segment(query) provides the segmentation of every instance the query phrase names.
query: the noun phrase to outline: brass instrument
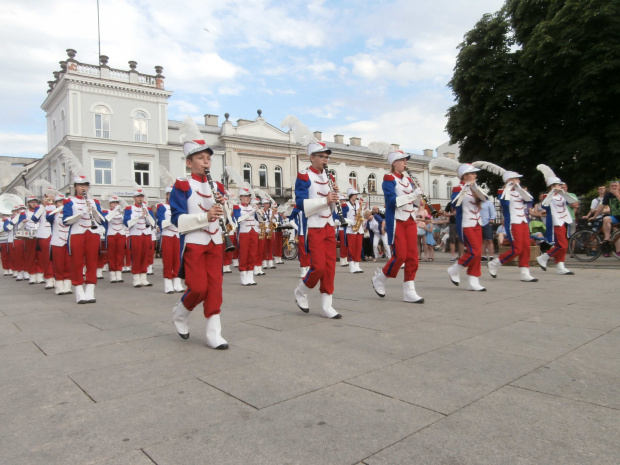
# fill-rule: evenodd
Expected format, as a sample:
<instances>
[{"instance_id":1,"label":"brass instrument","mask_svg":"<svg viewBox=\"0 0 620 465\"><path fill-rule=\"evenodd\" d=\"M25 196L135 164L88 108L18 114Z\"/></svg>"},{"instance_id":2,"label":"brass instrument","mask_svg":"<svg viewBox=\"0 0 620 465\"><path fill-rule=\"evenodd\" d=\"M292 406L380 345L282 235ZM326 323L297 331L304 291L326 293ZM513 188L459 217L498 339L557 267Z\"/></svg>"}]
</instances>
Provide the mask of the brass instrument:
<instances>
[{"instance_id":1,"label":"brass instrument","mask_svg":"<svg viewBox=\"0 0 620 465\"><path fill-rule=\"evenodd\" d=\"M340 202L336 202L336 210L342 227L345 227L349 225L344 217L341 206L340 207ZM335 192L332 180L330 175L328 171L328 167L325 163L324 168L324 169L326 173L328 181L328 185L330 189L331 192Z\"/></svg>"},{"instance_id":2,"label":"brass instrument","mask_svg":"<svg viewBox=\"0 0 620 465\"><path fill-rule=\"evenodd\" d=\"M362 214L364 207L364 201L362 197L360 200L360 206L356 213L355 220L355 222L352 227L353 232L358 233L363 223L364 219Z\"/></svg>"},{"instance_id":3,"label":"brass instrument","mask_svg":"<svg viewBox=\"0 0 620 465\"><path fill-rule=\"evenodd\" d=\"M222 231L222 238L225 245L225 252L233 252L236 248L233 244L228 233L222 217L219 217L219 221L220 227ZM214 199L217 191L217 186L212 179L209 169L205 169L205 175L213 191ZM224 209L226 216L228 216L225 205L222 205Z\"/></svg>"},{"instance_id":4,"label":"brass instrument","mask_svg":"<svg viewBox=\"0 0 620 465\"><path fill-rule=\"evenodd\" d=\"M437 216L438 212L436 209L434 209L430 202L430 201L423 192L422 192L421 196L423 200L429 208L430 212L433 217ZM414 187L422 189L419 180L408 172L408 170L405 170L405 174L412 180Z\"/></svg>"}]
</instances>

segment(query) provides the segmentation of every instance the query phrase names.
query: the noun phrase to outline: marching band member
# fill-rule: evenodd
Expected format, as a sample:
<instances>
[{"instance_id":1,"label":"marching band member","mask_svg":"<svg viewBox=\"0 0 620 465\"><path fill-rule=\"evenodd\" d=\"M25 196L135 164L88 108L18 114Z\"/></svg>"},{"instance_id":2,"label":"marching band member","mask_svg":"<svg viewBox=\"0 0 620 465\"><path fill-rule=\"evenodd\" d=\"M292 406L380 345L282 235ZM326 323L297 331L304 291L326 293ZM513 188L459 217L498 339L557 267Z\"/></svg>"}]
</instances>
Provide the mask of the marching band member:
<instances>
[{"instance_id":1,"label":"marching band member","mask_svg":"<svg viewBox=\"0 0 620 465\"><path fill-rule=\"evenodd\" d=\"M235 252L238 254L238 247L236 237L236 228L237 226L234 220L230 215L230 208L227 208L227 214L225 219L226 229L227 229L226 233L229 237L230 241L234 248L234 250L228 252L224 251L223 258L223 273L228 274L232 273L230 266L232 265ZM226 191L226 195L225 202L227 202L232 195L229 191Z\"/></svg>"},{"instance_id":2,"label":"marching band member","mask_svg":"<svg viewBox=\"0 0 620 465\"><path fill-rule=\"evenodd\" d=\"M382 269L378 268L372 281L375 292L381 297L385 296L387 278L396 278L401 267L404 263L403 302L422 304L425 299L418 295L415 289L415 279L419 265L417 246L417 224L415 219L421 200L421 188L415 188L411 179L407 177L406 168L410 156L392 147L386 158L391 167L391 172L385 175L382 184L386 204L385 220L388 237L388 243L392 248L392 257Z\"/></svg>"},{"instance_id":3,"label":"marching band member","mask_svg":"<svg viewBox=\"0 0 620 465\"><path fill-rule=\"evenodd\" d=\"M100 237L100 245L97 264L97 279L102 279L104 278L103 274L104 268L108 261L108 255L106 247L106 229L105 225L100 225L98 229L96 230ZM102 210L102 215L106 216L109 212L105 210Z\"/></svg>"},{"instance_id":4,"label":"marching band member","mask_svg":"<svg viewBox=\"0 0 620 465\"><path fill-rule=\"evenodd\" d=\"M101 208L98 201L87 197L90 184L86 176L75 176L73 185L75 190L75 196L63 200L63 223L70 227L68 243L71 260L72 280L77 304L96 303L94 294L97 278L96 272L98 255L100 246L100 235L95 231L101 223L105 221L102 215ZM86 265L86 276L84 280L83 269Z\"/></svg>"},{"instance_id":5,"label":"marching band member","mask_svg":"<svg viewBox=\"0 0 620 465\"><path fill-rule=\"evenodd\" d=\"M4 274L12 277L17 275L16 266L14 263L14 226L12 222L12 215L14 216L18 213L18 209L11 209L11 215L5 215L5 218L2 223L2 233L6 233L7 237L6 245L7 261L6 263L9 268L9 274ZM3 260L3 265L5 264L4 257Z\"/></svg>"},{"instance_id":6,"label":"marching band member","mask_svg":"<svg viewBox=\"0 0 620 465\"><path fill-rule=\"evenodd\" d=\"M310 258L306 252L304 231L302 226L303 224L302 218L304 213L295 206L288 218L291 225L295 230L299 264L300 264L300 277L304 278L309 271L310 263Z\"/></svg>"},{"instance_id":7,"label":"marching band member","mask_svg":"<svg viewBox=\"0 0 620 465\"><path fill-rule=\"evenodd\" d=\"M224 200L225 190L221 183L217 183L215 192L205 173L210 169L212 150L204 141L195 123L188 117L180 128L187 168L192 172L188 179L177 179L170 195L170 201L173 224L178 227L182 244L182 255L179 276L184 277L187 289L173 310L173 321L179 335L186 340L189 336L189 317L195 307L202 301L206 325L206 345L211 348L222 350L228 348L228 344L221 334L221 325L220 314L222 302L222 290L223 232L219 220L225 211L220 204Z\"/></svg>"},{"instance_id":8,"label":"marching band member","mask_svg":"<svg viewBox=\"0 0 620 465\"><path fill-rule=\"evenodd\" d=\"M233 207L233 217L238 226L239 262L239 268L241 285L245 286L256 285L253 277L258 246L258 236L260 231L256 212L251 203L251 193L249 187L240 187L238 194L241 203Z\"/></svg>"},{"instance_id":9,"label":"marching band member","mask_svg":"<svg viewBox=\"0 0 620 465\"><path fill-rule=\"evenodd\" d=\"M533 197L521 187L520 182L521 175L513 171L507 171L496 165L486 162L473 162L474 166L487 170L495 174L501 175L505 186L497 192L502 207L505 224L510 226L505 229L512 248L500 255L497 260L493 260L486 263L491 277L496 278L499 267L508 262L518 257L521 282L535 282L539 280L531 276L529 268L530 254L530 232L528 219L525 213L526 203L532 201Z\"/></svg>"},{"instance_id":10,"label":"marching band member","mask_svg":"<svg viewBox=\"0 0 620 465\"><path fill-rule=\"evenodd\" d=\"M552 248L545 253L536 258L539 265L545 272L549 259L553 257L557 267L557 274L562 275L573 275L574 273L566 268L564 263L567 249L568 249L568 225L572 224L573 220L568 210L568 204L574 203L579 200L565 192L561 187L562 182L547 165L540 164L536 168L543 173L548 189L548 193L542 203L547 213L545 238L547 243L552 244Z\"/></svg>"},{"instance_id":11,"label":"marching band member","mask_svg":"<svg viewBox=\"0 0 620 465\"><path fill-rule=\"evenodd\" d=\"M8 223L9 215L1 214L0 217L0 259L2 262L2 266L4 271L3 276L7 276L11 275L11 268L10 259L9 244L8 240L9 232L4 229L6 223Z\"/></svg>"},{"instance_id":12,"label":"marching band member","mask_svg":"<svg viewBox=\"0 0 620 465\"><path fill-rule=\"evenodd\" d=\"M358 199L359 192L353 188L348 188L347 193L348 201L342 207L342 211L347 223L345 234L345 239L348 250L348 261L350 273L364 273L360 267L362 247L364 235L364 230L361 223L355 231L354 226L359 218L362 218L363 201Z\"/></svg>"},{"instance_id":13,"label":"marching band member","mask_svg":"<svg viewBox=\"0 0 620 465\"><path fill-rule=\"evenodd\" d=\"M121 205L119 196L112 195L108 198L109 204L109 212L105 215L106 221L106 244L108 260L108 268L111 283L120 283L124 282L122 275L123 263L125 254L126 238L126 228L123 222L124 216L124 209Z\"/></svg>"},{"instance_id":14,"label":"marching band member","mask_svg":"<svg viewBox=\"0 0 620 465\"><path fill-rule=\"evenodd\" d=\"M133 192L134 204L125 208L123 223L129 228L131 257L131 271L133 275L133 284L134 288L138 288L142 286L152 286L147 277L149 254L152 254L152 229L156 224L153 212L144 202L145 195L143 189L139 188Z\"/></svg>"},{"instance_id":15,"label":"marching band member","mask_svg":"<svg viewBox=\"0 0 620 465\"><path fill-rule=\"evenodd\" d=\"M369 209L364 214L367 220L366 227L367 230L372 233L373 241L373 253L375 260L381 256L378 248L380 240L382 242L386 257L388 261L391 259L391 250L388 244L388 240L385 225L385 220L378 214L373 215Z\"/></svg>"},{"instance_id":16,"label":"marching band member","mask_svg":"<svg viewBox=\"0 0 620 465\"><path fill-rule=\"evenodd\" d=\"M282 259L283 247L283 231L280 229L275 230L273 233L273 255L275 264L284 264ZM272 214L278 227L279 228L283 227L283 219L282 215L278 211L278 204L272 206Z\"/></svg>"},{"instance_id":17,"label":"marching band member","mask_svg":"<svg viewBox=\"0 0 620 465\"><path fill-rule=\"evenodd\" d=\"M265 247L267 222L266 221L262 202L259 198L255 198L250 202L258 208L256 216L259 224L259 231L257 250L255 257L254 268L253 274L256 276L262 276L266 273L262 270L263 264L263 258Z\"/></svg>"},{"instance_id":18,"label":"marching band member","mask_svg":"<svg viewBox=\"0 0 620 465\"><path fill-rule=\"evenodd\" d=\"M167 294L184 291L181 280L178 276L180 264L180 242L178 229L171 221L170 193L172 192L172 185L166 188L166 198L165 203L158 204L156 209L157 215L157 223L161 232L161 252L163 268L164 284L164 292Z\"/></svg>"},{"instance_id":19,"label":"marching band member","mask_svg":"<svg viewBox=\"0 0 620 465\"><path fill-rule=\"evenodd\" d=\"M151 229L151 241L148 255L147 256L147 275L154 275L153 268L154 260L157 249L157 229L155 225ZM153 216L155 219L156 222L155 216Z\"/></svg>"},{"instance_id":20,"label":"marching band member","mask_svg":"<svg viewBox=\"0 0 620 465\"><path fill-rule=\"evenodd\" d=\"M313 142L307 145L307 152L310 158L311 166L307 171L303 170L298 173L295 188L296 207L303 212L302 226L306 240L306 251L311 257L310 268L306 275L299 283L294 293L297 305L304 312L309 312L308 292L320 282L321 304L321 314L328 318L338 319L342 317L332 306L332 297L334 290L335 264L336 260L336 247L334 223L332 212L339 200L338 189L332 177L325 170L331 151L323 142ZM333 192L329 187L333 184Z\"/></svg>"},{"instance_id":21,"label":"marching band member","mask_svg":"<svg viewBox=\"0 0 620 465\"><path fill-rule=\"evenodd\" d=\"M30 276L25 267L25 248L24 239L19 234L20 230L24 228L22 223L26 218L26 208L23 204L19 204L14 211L14 215L9 222L11 228L12 236L9 234L9 241L13 240L13 246L11 254L13 269L16 273L16 281L29 280Z\"/></svg>"},{"instance_id":22,"label":"marching band member","mask_svg":"<svg viewBox=\"0 0 620 465\"><path fill-rule=\"evenodd\" d=\"M344 267L349 265L348 261L348 257L349 253L346 241L346 227L341 225L336 212L334 212L334 220L337 227L337 232L340 246L339 249L340 262L340 266ZM341 205L343 212L346 204L347 196L342 194L340 197Z\"/></svg>"},{"instance_id":23,"label":"marching band member","mask_svg":"<svg viewBox=\"0 0 620 465\"><path fill-rule=\"evenodd\" d=\"M272 224L277 222L271 207L271 200L265 197L262 201L265 223L266 223L264 249L262 266L268 269L275 269L273 249L274 249L274 236L275 232L272 228Z\"/></svg>"},{"instance_id":24,"label":"marching band member","mask_svg":"<svg viewBox=\"0 0 620 465\"><path fill-rule=\"evenodd\" d=\"M44 282L43 277L43 270L37 264L36 257L37 259L36 247L37 245L36 234L38 230L38 225L34 215L35 211L39 205L39 201L36 196L30 195L26 200L27 209L25 213L25 217L22 221L21 228L29 233L28 237L24 237L24 266L29 275L29 284L31 285Z\"/></svg>"},{"instance_id":25,"label":"marching band member","mask_svg":"<svg viewBox=\"0 0 620 465\"><path fill-rule=\"evenodd\" d=\"M52 230L50 244L51 254L55 283L55 293L59 295L72 294L71 286L72 282L71 260L67 245L70 227L64 224L63 219L63 207L65 198L62 194L58 194L55 198L55 209L47 213L46 220L50 225Z\"/></svg>"},{"instance_id":26,"label":"marching band member","mask_svg":"<svg viewBox=\"0 0 620 465\"><path fill-rule=\"evenodd\" d=\"M45 289L51 289L55 287L54 281L53 266L50 257L51 225L46 219L46 215L53 211L56 207L52 204L53 198L45 194L43 204L36 208L32 216L32 221L38 224L36 235L37 244L36 249L37 275L36 282L41 282L45 279Z\"/></svg>"}]
</instances>

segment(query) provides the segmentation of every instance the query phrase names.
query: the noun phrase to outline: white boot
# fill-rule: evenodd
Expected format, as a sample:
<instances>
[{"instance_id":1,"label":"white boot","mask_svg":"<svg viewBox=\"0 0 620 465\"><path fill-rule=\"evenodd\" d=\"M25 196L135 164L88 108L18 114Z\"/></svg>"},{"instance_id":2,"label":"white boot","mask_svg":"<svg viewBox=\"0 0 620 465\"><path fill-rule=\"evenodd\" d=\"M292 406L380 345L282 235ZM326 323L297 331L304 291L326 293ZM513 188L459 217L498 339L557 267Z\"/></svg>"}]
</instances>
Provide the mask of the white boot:
<instances>
[{"instance_id":1,"label":"white boot","mask_svg":"<svg viewBox=\"0 0 620 465\"><path fill-rule=\"evenodd\" d=\"M95 288L95 284L85 284L85 288L84 292L87 303L96 303L96 300L94 294Z\"/></svg>"},{"instance_id":2,"label":"white boot","mask_svg":"<svg viewBox=\"0 0 620 465\"><path fill-rule=\"evenodd\" d=\"M467 290L474 291L487 291L485 290L487 289L480 285L479 280L479 278L474 276L468 275L468 285Z\"/></svg>"},{"instance_id":3,"label":"white boot","mask_svg":"<svg viewBox=\"0 0 620 465\"><path fill-rule=\"evenodd\" d=\"M206 330L206 345L211 348L219 350L224 350L229 348L228 344L226 340L221 336L221 326L220 315L214 315L207 319Z\"/></svg>"},{"instance_id":4,"label":"white boot","mask_svg":"<svg viewBox=\"0 0 620 465\"><path fill-rule=\"evenodd\" d=\"M24 280L28 280L30 279L30 275L27 271L23 271L23 278Z\"/></svg>"},{"instance_id":5,"label":"white boot","mask_svg":"<svg viewBox=\"0 0 620 465\"><path fill-rule=\"evenodd\" d=\"M245 286L249 286L250 284L247 279L247 271L240 271L240 279L241 285Z\"/></svg>"},{"instance_id":6,"label":"white boot","mask_svg":"<svg viewBox=\"0 0 620 465\"><path fill-rule=\"evenodd\" d=\"M285 263L283 262L281 257L276 256L275 258L274 256L274 263L277 264L281 264Z\"/></svg>"},{"instance_id":7,"label":"white boot","mask_svg":"<svg viewBox=\"0 0 620 465\"><path fill-rule=\"evenodd\" d=\"M407 281L403 283L403 301L412 303L416 303L420 304L424 302L424 299L417 294L415 290L415 286L414 281Z\"/></svg>"},{"instance_id":8,"label":"white boot","mask_svg":"<svg viewBox=\"0 0 620 465\"><path fill-rule=\"evenodd\" d=\"M377 268L375 272L375 276L371 279L373 287L375 291L379 296L383 298L386 293L385 285L388 278L383 273L381 268Z\"/></svg>"},{"instance_id":9,"label":"white boot","mask_svg":"<svg viewBox=\"0 0 620 465\"><path fill-rule=\"evenodd\" d=\"M268 263L268 261L267 260L263 260L262 263L262 267L267 269L269 268Z\"/></svg>"},{"instance_id":10,"label":"white boot","mask_svg":"<svg viewBox=\"0 0 620 465\"><path fill-rule=\"evenodd\" d=\"M560 262L558 263L557 264L557 274L562 275L574 275L574 273L566 268L564 264L564 262Z\"/></svg>"},{"instance_id":11,"label":"white boot","mask_svg":"<svg viewBox=\"0 0 620 465\"><path fill-rule=\"evenodd\" d=\"M108 272L109 271L109 267L107 263L105 264L104 265L103 270L104 272Z\"/></svg>"},{"instance_id":12,"label":"white boot","mask_svg":"<svg viewBox=\"0 0 620 465\"><path fill-rule=\"evenodd\" d=\"M340 257L340 266L342 267L347 266L346 259L344 257Z\"/></svg>"},{"instance_id":13,"label":"white boot","mask_svg":"<svg viewBox=\"0 0 620 465\"><path fill-rule=\"evenodd\" d=\"M257 276L260 276L265 275L264 271L262 270L262 266L255 266L254 269L253 274Z\"/></svg>"},{"instance_id":14,"label":"white boot","mask_svg":"<svg viewBox=\"0 0 620 465\"><path fill-rule=\"evenodd\" d=\"M64 281L55 281L54 286L56 295L62 295L64 292Z\"/></svg>"},{"instance_id":15,"label":"white boot","mask_svg":"<svg viewBox=\"0 0 620 465\"><path fill-rule=\"evenodd\" d=\"M85 304L88 302L87 301L84 290L81 284L78 286L74 286L74 290L76 301L79 304Z\"/></svg>"},{"instance_id":16,"label":"white boot","mask_svg":"<svg viewBox=\"0 0 620 465\"><path fill-rule=\"evenodd\" d=\"M365 270L361 269L360 262L355 262L356 272L357 273L364 273L364 271Z\"/></svg>"},{"instance_id":17,"label":"white boot","mask_svg":"<svg viewBox=\"0 0 620 465\"><path fill-rule=\"evenodd\" d=\"M327 294L325 293L321 293L321 314L326 317L332 319L339 319L343 316L337 312L332 306L332 295Z\"/></svg>"},{"instance_id":18,"label":"white boot","mask_svg":"<svg viewBox=\"0 0 620 465\"><path fill-rule=\"evenodd\" d=\"M103 279L103 268L97 268L96 275L98 280L99 279Z\"/></svg>"},{"instance_id":19,"label":"white boot","mask_svg":"<svg viewBox=\"0 0 620 465\"><path fill-rule=\"evenodd\" d=\"M232 273L232 270L230 269L230 265L224 265L223 268L223 273Z\"/></svg>"},{"instance_id":20,"label":"white boot","mask_svg":"<svg viewBox=\"0 0 620 465\"><path fill-rule=\"evenodd\" d=\"M460 273L464 268L463 266L455 262L452 266L447 269L448 274L451 281L454 285L459 286L460 280Z\"/></svg>"},{"instance_id":21,"label":"white boot","mask_svg":"<svg viewBox=\"0 0 620 465\"><path fill-rule=\"evenodd\" d=\"M148 265L147 269L147 273L145 274L149 275L153 275L154 274L153 270L153 266L152 265Z\"/></svg>"},{"instance_id":22,"label":"white boot","mask_svg":"<svg viewBox=\"0 0 620 465\"><path fill-rule=\"evenodd\" d=\"M116 271L116 282L119 283L125 282L122 276L122 271Z\"/></svg>"},{"instance_id":23,"label":"white boot","mask_svg":"<svg viewBox=\"0 0 620 465\"><path fill-rule=\"evenodd\" d=\"M189 327L188 320L191 312L184 307L183 303L180 299L173 309L173 322L176 329L178 333L183 339L187 339L189 336Z\"/></svg>"},{"instance_id":24,"label":"white boot","mask_svg":"<svg viewBox=\"0 0 620 465\"><path fill-rule=\"evenodd\" d=\"M296 302L298 306L303 312L308 313L309 309L308 297L307 295L310 290L304 283L301 279L298 285L295 289L294 294Z\"/></svg>"},{"instance_id":25,"label":"white boot","mask_svg":"<svg viewBox=\"0 0 620 465\"><path fill-rule=\"evenodd\" d=\"M109 272L110 283L116 283L118 282L117 275L115 271L110 271L112 272Z\"/></svg>"},{"instance_id":26,"label":"white boot","mask_svg":"<svg viewBox=\"0 0 620 465\"><path fill-rule=\"evenodd\" d=\"M250 285L257 285L257 284L254 279L254 270L250 270L246 271L246 282ZM256 268L257 267L253 268L256 269Z\"/></svg>"},{"instance_id":27,"label":"white boot","mask_svg":"<svg viewBox=\"0 0 620 465\"><path fill-rule=\"evenodd\" d=\"M537 257L536 259L539 265L543 270L544 271L546 271L547 267L547 262L549 261L550 257L547 253L544 253Z\"/></svg>"},{"instance_id":28,"label":"white boot","mask_svg":"<svg viewBox=\"0 0 620 465\"><path fill-rule=\"evenodd\" d=\"M134 288L138 288L142 286L141 281L141 274L133 274L133 286Z\"/></svg>"},{"instance_id":29,"label":"white boot","mask_svg":"<svg viewBox=\"0 0 620 465\"><path fill-rule=\"evenodd\" d=\"M4 270L3 276L11 275L10 274L10 270Z\"/></svg>"},{"instance_id":30,"label":"white boot","mask_svg":"<svg viewBox=\"0 0 620 465\"><path fill-rule=\"evenodd\" d=\"M55 282L54 278L47 278L45 281L45 289L51 289L55 287Z\"/></svg>"},{"instance_id":31,"label":"white boot","mask_svg":"<svg viewBox=\"0 0 620 465\"><path fill-rule=\"evenodd\" d=\"M141 275L140 273L140 282L142 286L146 286L147 287L152 286L152 282L151 284L147 279L147 275L146 273L142 273Z\"/></svg>"},{"instance_id":32,"label":"white boot","mask_svg":"<svg viewBox=\"0 0 620 465\"><path fill-rule=\"evenodd\" d=\"M16 281L22 281L23 279L23 271L18 271L16 277Z\"/></svg>"},{"instance_id":33,"label":"white boot","mask_svg":"<svg viewBox=\"0 0 620 465\"><path fill-rule=\"evenodd\" d=\"M34 273L36 274L29 275L29 285L33 285L36 284L36 275L38 274Z\"/></svg>"},{"instance_id":34,"label":"white boot","mask_svg":"<svg viewBox=\"0 0 620 465\"><path fill-rule=\"evenodd\" d=\"M498 259L496 260L488 261L487 264L488 270L490 274L493 278L497 278L497 272L498 270L502 265L501 261Z\"/></svg>"},{"instance_id":35,"label":"white boot","mask_svg":"<svg viewBox=\"0 0 620 465\"><path fill-rule=\"evenodd\" d=\"M307 272L306 269L306 267L300 267L300 277L303 278L304 278Z\"/></svg>"},{"instance_id":36,"label":"white boot","mask_svg":"<svg viewBox=\"0 0 620 465\"><path fill-rule=\"evenodd\" d=\"M268 267L271 269L276 269L276 265L275 267L274 262L273 260L269 260L268 263Z\"/></svg>"},{"instance_id":37,"label":"white boot","mask_svg":"<svg viewBox=\"0 0 620 465\"><path fill-rule=\"evenodd\" d=\"M353 261L348 263L349 267L349 272L352 273L356 273L355 261L354 263Z\"/></svg>"},{"instance_id":38,"label":"white boot","mask_svg":"<svg viewBox=\"0 0 620 465\"><path fill-rule=\"evenodd\" d=\"M45 281L44 274L42 273L36 273L36 278L35 276L36 282L37 284L46 282Z\"/></svg>"},{"instance_id":39,"label":"white boot","mask_svg":"<svg viewBox=\"0 0 620 465\"><path fill-rule=\"evenodd\" d=\"M529 267L521 267L519 268L520 272L520 275L521 281L528 282L536 282L539 280L538 279L531 276L530 272Z\"/></svg>"},{"instance_id":40,"label":"white boot","mask_svg":"<svg viewBox=\"0 0 620 465\"><path fill-rule=\"evenodd\" d=\"M173 278L173 287L175 292L179 292L181 293L185 291L183 287L183 285L181 281L181 279L182 278L177 277Z\"/></svg>"},{"instance_id":41,"label":"white boot","mask_svg":"<svg viewBox=\"0 0 620 465\"><path fill-rule=\"evenodd\" d=\"M164 292L167 294L172 294L174 293L173 282L172 284L172 279L164 278Z\"/></svg>"},{"instance_id":42,"label":"white boot","mask_svg":"<svg viewBox=\"0 0 620 465\"><path fill-rule=\"evenodd\" d=\"M71 280L65 280L63 281L64 287L63 294L72 294L73 292L71 288L72 286Z\"/></svg>"},{"instance_id":43,"label":"white boot","mask_svg":"<svg viewBox=\"0 0 620 465\"><path fill-rule=\"evenodd\" d=\"M239 260L237 259L232 259L232 265L233 267L238 268L239 264Z\"/></svg>"}]
</instances>

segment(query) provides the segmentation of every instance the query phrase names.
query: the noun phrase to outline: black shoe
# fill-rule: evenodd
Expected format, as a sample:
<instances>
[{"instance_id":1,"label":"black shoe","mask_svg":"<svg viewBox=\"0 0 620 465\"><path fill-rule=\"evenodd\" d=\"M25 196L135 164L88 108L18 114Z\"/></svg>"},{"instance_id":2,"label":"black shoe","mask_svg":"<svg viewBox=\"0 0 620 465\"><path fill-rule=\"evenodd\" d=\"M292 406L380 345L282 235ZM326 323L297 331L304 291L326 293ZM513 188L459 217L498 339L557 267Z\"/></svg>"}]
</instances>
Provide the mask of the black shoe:
<instances>
[{"instance_id":1,"label":"black shoe","mask_svg":"<svg viewBox=\"0 0 620 465\"><path fill-rule=\"evenodd\" d=\"M488 261L487 257L482 256L481 259L481 261Z\"/></svg>"},{"instance_id":2,"label":"black shoe","mask_svg":"<svg viewBox=\"0 0 620 465\"><path fill-rule=\"evenodd\" d=\"M338 314L334 316L329 319L341 319L342 317L342 315L340 314Z\"/></svg>"},{"instance_id":3,"label":"black shoe","mask_svg":"<svg viewBox=\"0 0 620 465\"><path fill-rule=\"evenodd\" d=\"M215 350L225 350L229 348L229 346L226 342L226 344L221 344L221 345L216 347Z\"/></svg>"},{"instance_id":4,"label":"black shoe","mask_svg":"<svg viewBox=\"0 0 620 465\"><path fill-rule=\"evenodd\" d=\"M188 339L189 337L189 333L185 334L178 333L180 337L184 339Z\"/></svg>"}]
</instances>

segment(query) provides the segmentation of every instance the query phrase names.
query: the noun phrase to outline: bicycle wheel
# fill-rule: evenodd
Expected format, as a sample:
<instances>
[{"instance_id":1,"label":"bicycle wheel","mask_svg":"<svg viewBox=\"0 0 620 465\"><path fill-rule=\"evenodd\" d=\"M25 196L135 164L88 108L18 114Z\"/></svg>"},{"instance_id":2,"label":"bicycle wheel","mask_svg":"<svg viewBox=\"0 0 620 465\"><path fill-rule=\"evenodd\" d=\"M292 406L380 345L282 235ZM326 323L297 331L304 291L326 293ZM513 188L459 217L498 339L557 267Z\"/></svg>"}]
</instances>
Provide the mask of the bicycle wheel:
<instances>
[{"instance_id":1,"label":"bicycle wheel","mask_svg":"<svg viewBox=\"0 0 620 465\"><path fill-rule=\"evenodd\" d=\"M611 236L610 238L611 248L611 255L618 259L620 259L620 253L616 253L616 251L620 250L620 230L616 230Z\"/></svg>"},{"instance_id":2,"label":"bicycle wheel","mask_svg":"<svg viewBox=\"0 0 620 465\"><path fill-rule=\"evenodd\" d=\"M584 262L590 262L595 260L602 254L601 242L600 238L594 231L588 230L581 230L572 235L569 241L569 251L576 260Z\"/></svg>"},{"instance_id":3,"label":"bicycle wheel","mask_svg":"<svg viewBox=\"0 0 620 465\"><path fill-rule=\"evenodd\" d=\"M292 260L296 259L298 255L297 244L293 243L289 243L289 247L283 247L283 254L284 258L288 260Z\"/></svg>"}]
</instances>

